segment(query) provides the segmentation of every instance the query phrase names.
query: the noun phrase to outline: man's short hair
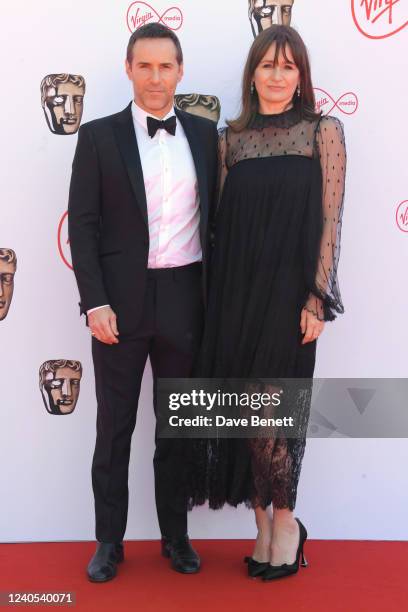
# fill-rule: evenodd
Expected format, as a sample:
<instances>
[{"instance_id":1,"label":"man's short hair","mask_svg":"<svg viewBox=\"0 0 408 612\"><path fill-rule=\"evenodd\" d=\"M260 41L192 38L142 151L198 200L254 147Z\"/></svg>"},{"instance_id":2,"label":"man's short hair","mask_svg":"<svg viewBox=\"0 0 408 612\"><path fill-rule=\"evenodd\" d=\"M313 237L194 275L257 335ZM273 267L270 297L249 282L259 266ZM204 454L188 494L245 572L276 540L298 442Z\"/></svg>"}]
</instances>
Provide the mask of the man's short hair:
<instances>
[{"instance_id":1,"label":"man's short hair","mask_svg":"<svg viewBox=\"0 0 408 612\"><path fill-rule=\"evenodd\" d=\"M132 64L134 43L141 39L168 38L172 40L176 48L176 57L179 65L183 63L183 55L180 42L176 34L168 27L160 23L150 23L142 26L133 32L128 43L126 57L129 64Z\"/></svg>"},{"instance_id":2,"label":"man's short hair","mask_svg":"<svg viewBox=\"0 0 408 612\"><path fill-rule=\"evenodd\" d=\"M51 88L57 89L58 85L70 82L79 87L83 88L85 94L85 81L83 76L64 73L58 74L51 74L44 77L41 82L41 103L44 108L45 104L45 101L48 94L48 90Z\"/></svg>"}]
</instances>

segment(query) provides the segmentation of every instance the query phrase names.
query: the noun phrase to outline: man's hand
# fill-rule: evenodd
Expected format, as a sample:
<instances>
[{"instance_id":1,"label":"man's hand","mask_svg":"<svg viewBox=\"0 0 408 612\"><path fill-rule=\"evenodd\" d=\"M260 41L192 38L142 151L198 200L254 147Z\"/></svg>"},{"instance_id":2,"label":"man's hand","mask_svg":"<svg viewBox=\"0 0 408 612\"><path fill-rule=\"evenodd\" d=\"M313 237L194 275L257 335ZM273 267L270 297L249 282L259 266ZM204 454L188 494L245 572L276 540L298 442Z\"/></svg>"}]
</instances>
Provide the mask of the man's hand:
<instances>
[{"instance_id":1,"label":"man's hand","mask_svg":"<svg viewBox=\"0 0 408 612\"><path fill-rule=\"evenodd\" d=\"M116 344L120 342L117 337L119 334L117 327L116 313L114 312L109 305L89 313L88 318L88 324L93 336L98 340L107 344Z\"/></svg>"},{"instance_id":2,"label":"man's hand","mask_svg":"<svg viewBox=\"0 0 408 612\"><path fill-rule=\"evenodd\" d=\"M301 320L300 324L301 330L304 335L301 345L314 341L321 334L324 328L325 322L318 319L316 315L309 311L303 308L301 312Z\"/></svg>"}]
</instances>

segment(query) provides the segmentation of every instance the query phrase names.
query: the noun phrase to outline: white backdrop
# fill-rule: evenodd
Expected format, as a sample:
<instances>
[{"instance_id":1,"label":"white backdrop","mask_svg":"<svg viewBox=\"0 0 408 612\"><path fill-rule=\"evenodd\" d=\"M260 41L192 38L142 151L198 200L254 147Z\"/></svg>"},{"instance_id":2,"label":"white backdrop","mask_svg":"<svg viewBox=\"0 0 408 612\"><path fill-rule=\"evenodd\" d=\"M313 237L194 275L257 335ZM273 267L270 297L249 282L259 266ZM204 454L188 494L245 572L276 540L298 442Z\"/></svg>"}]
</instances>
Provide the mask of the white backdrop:
<instances>
[{"instance_id":1,"label":"white backdrop","mask_svg":"<svg viewBox=\"0 0 408 612\"><path fill-rule=\"evenodd\" d=\"M2 7L3 34L0 44L2 62L0 247L14 248L18 259L14 296L9 313L0 324L1 367L0 372L0 483L2 495L0 530L1 541L82 540L94 539L94 518L90 471L95 438L96 409L89 332L79 314L75 277L60 255L57 237L59 223L66 210L71 167L77 136L58 136L48 130L40 103L40 80L47 74L64 72L84 75L87 84L82 123L123 109L131 99L131 86L124 72L124 57L129 34L126 21L130 0L66 0L60 8L52 0L24 1ZM406 172L408 125L405 116L408 87L406 75L408 0L401 0L381 15L380 1L366 18L370 2L346 0L295 0L292 24L300 31L310 51L315 87L328 93L318 92L324 112L330 111L344 122L348 152L348 168L339 276L346 313L327 326L319 342L316 377L407 377L406 350L408 344L406 270L408 251L408 220L400 203L408 199ZM308 439L299 488L296 512L308 526L310 538L406 539L408 445L406 440ZM178 91L216 94L222 102L221 121L234 115L238 108L241 73L252 36L247 14L247 0L227 0L203 3L190 0L175 0L184 20L178 32L185 55L185 76ZM126 539L159 538L154 502L152 461L154 428L150 367L146 368L130 465L130 505ZM63 358L80 360L83 366L81 389L76 411L64 418L46 413L38 385L38 369L45 360ZM242 538L255 536L252 514L242 507L213 512L205 508L195 509L189 518L191 537ZM160 17L173 4L165 0L151 0Z\"/></svg>"}]
</instances>

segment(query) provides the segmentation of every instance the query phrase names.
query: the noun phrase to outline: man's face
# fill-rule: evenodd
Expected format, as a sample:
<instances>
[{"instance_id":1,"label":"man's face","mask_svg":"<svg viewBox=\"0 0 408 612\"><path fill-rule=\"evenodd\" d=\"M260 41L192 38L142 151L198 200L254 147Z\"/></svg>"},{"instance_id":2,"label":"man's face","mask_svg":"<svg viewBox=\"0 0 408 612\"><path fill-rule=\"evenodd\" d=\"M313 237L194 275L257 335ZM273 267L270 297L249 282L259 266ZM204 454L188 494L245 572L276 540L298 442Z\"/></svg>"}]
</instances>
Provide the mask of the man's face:
<instances>
[{"instance_id":1,"label":"man's face","mask_svg":"<svg viewBox=\"0 0 408 612\"><path fill-rule=\"evenodd\" d=\"M51 378L51 373L49 373L50 378L47 378L43 384L48 396L49 406L49 412L65 414L71 413L75 408L79 396L81 373L68 367L64 367L56 370L53 374L53 378Z\"/></svg>"},{"instance_id":2,"label":"man's face","mask_svg":"<svg viewBox=\"0 0 408 612\"><path fill-rule=\"evenodd\" d=\"M52 125L52 131L59 134L75 134L79 128L82 116L83 106L84 88L70 82L58 84L56 88L52 87L49 88L46 96L45 103L50 113Z\"/></svg>"},{"instance_id":3,"label":"man's face","mask_svg":"<svg viewBox=\"0 0 408 612\"><path fill-rule=\"evenodd\" d=\"M253 17L258 27L258 33L259 33L274 24L290 26L291 22L292 9L294 0L253 0Z\"/></svg>"},{"instance_id":4,"label":"man's face","mask_svg":"<svg viewBox=\"0 0 408 612\"><path fill-rule=\"evenodd\" d=\"M4 319L7 316L10 305L12 299L14 287L14 276L16 268L14 263L8 263L0 258L0 321Z\"/></svg>"},{"instance_id":5,"label":"man's face","mask_svg":"<svg viewBox=\"0 0 408 612\"><path fill-rule=\"evenodd\" d=\"M178 64L176 48L172 40L167 38L138 39L133 48L133 56L131 64L126 60L126 72L133 85L135 103L145 111L158 117L163 117L170 111L173 105L176 87L183 75L183 66Z\"/></svg>"}]
</instances>

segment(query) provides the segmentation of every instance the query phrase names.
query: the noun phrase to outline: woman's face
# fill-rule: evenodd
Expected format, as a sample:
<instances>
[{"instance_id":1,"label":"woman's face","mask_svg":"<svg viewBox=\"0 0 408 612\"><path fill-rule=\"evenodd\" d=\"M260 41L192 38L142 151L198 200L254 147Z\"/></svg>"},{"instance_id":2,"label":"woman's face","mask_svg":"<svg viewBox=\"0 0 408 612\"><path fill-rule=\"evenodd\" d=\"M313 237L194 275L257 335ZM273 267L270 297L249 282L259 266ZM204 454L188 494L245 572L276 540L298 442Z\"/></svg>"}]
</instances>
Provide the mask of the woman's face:
<instances>
[{"instance_id":1,"label":"woman's face","mask_svg":"<svg viewBox=\"0 0 408 612\"><path fill-rule=\"evenodd\" d=\"M288 44L286 47L286 59L281 49L276 63L274 63L276 43L272 43L267 52L258 65L253 76L254 85L258 94L260 110L264 109L281 108L283 109L290 104L300 81L300 73L294 61L292 52Z\"/></svg>"}]
</instances>

